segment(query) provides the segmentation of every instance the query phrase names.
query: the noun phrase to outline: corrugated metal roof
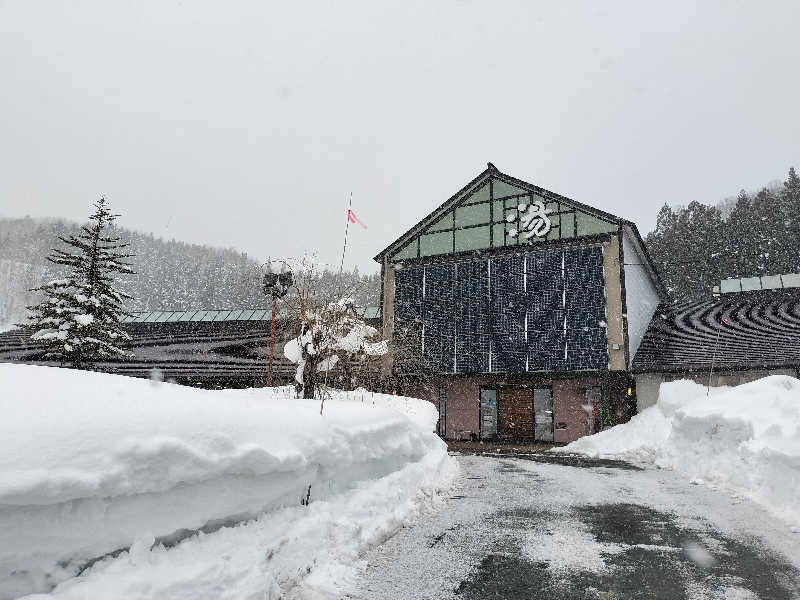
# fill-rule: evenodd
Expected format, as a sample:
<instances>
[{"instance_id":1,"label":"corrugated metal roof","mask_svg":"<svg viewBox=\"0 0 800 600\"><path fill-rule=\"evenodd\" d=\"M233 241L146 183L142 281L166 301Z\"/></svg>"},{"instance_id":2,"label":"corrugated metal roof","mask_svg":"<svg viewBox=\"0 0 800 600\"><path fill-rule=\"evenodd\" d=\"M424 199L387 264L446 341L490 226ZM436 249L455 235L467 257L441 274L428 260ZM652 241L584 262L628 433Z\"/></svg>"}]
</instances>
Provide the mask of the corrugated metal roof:
<instances>
[{"instance_id":1,"label":"corrugated metal roof","mask_svg":"<svg viewBox=\"0 0 800 600\"><path fill-rule=\"evenodd\" d=\"M362 318L369 320L374 319L380 319L381 317L380 306L367 306L369 307L359 308L357 310Z\"/></svg>"},{"instance_id":2,"label":"corrugated metal roof","mask_svg":"<svg viewBox=\"0 0 800 600\"><path fill-rule=\"evenodd\" d=\"M716 369L742 369L800 367L800 288L777 290L765 290L727 294L714 298L659 308L651 322L633 361L633 371L638 372L685 372L709 369L713 360Z\"/></svg>"},{"instance_id":3,"label":"corrugated metal roof","mask_svg":"<svg viewBox=\"0 0 800 600\"><path fill-rule=\"evenodd\" d=\"M258 321L271 321L271 307L267 308L258 308L214 310L154 311L144 311L134 312L120 320L123 323L136 322L151 323L187 321L241 321L245 320ZM369 306L356 309L364 319L380 319L380 306ZM285 308L279 307L277 313L277 317L283 317L287 312Z\"/></svg>"},{"instance_id":4,"label":"corrugated metal roof","mask_svg":"<svg viewBox=\"0 0 800 600\"><path fill-rule=\"evenodd\" d=\"M800 274L794 273L789 274L767 275L743 278L731 278L720 281L720 290L722 294L762 290L772 290L793 288L800 287Z\"/></svg>"}]
</instances>

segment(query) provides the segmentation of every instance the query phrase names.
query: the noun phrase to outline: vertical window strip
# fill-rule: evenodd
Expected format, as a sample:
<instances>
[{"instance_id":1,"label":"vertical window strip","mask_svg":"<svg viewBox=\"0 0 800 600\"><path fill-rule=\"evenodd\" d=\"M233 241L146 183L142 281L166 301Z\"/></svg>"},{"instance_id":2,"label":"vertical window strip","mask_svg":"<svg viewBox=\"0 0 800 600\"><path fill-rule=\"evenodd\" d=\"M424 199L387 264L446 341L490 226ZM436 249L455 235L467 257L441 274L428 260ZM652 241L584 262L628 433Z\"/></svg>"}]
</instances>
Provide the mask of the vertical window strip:
<instances>
[{"instance_id":1,"label":"vertical window strip","mask_svg":"<svg viewBox=\"0 0 800 600\"><path fill-rule=\"evenodd\" d=\"M453 373L457 373L457 319L453 319ZM458 266L457 262L454 266L453 277L451 285L451 293L454 298L455 291L456 281L458 281Z\"/></svg>"},{"instance_id":2,"label":"vertical window strip","mask_svg":"<svg viewBox=\"0 0 800 600\"><path fill-rule=\"evenodd\" d=\"M425 345L425 317L423 309L422 320L421 349L421 355L424 365ZM426 293L426 267L423 267L422 288L423 308L424 306L424 301Z\"/></svg>"},{"instance_id":3,"label":"vertical window strip","mask_svg":"<svg viewBox=\"0 0 800 600\"><path fill-rule=\"evenodd\" d=\"M565 260L565 252L562 251L562 303L564 311L563 334L564 332L564 360L567 361L568 357L568 347L567 324L566 297L566 283Z\"/></svg>"},{"instance_id":4,"label":"vertical window strip","mask_svg":"<svg viewBox=\"0 0 800 600\"><path fill-rule=\"evenodd\" d=\"M524 266L523 267L523 289L526 293L527 291L527 255L523 257Z\"/></svg>"},{"instance_id":5,"label":"vertical window strip","mask_svg":"<svg viewBox=\"0 0 800 600\"><path fill-rule=\"evenodd\" d=\"M528 313L527 309L525 313L524 328L524 334L525 340L527 343L528 339Z\"/></svg>"},{"instance_id":6,"label":"vertical window strip","mask_svg":"<svg viewBox=\"0 0 800 600\"><path fill-rule=\"evenodd\" d=\"M528 332L528 310L526 306L524 328L524 334L526 345L526 363L525 367L526 373L529 369L529 365ZM527 254L523 258L523 289L527 294Z\"/></svg>"},{"instance_id":7,"label":"vertical window strip","mask_svg":"<svg viewBox=\"0 0 800 600\"><path fill-rule=\"evenodd\" d=\"M488 371L491 372L493 367L492 360L492 351L491 328L491 316L493 304L491 300L491 295L492 291L491 284L492 262L491 259L487 259L487 273L488 277L487 290L489 297L488 301L489 309L487 312L487 319L489 320L488 329L489 333L488 356Z\"/></svg>"},{"instance_id":8,"label":"vertical window strip","mask_svg":"<svg viewBox=\"0 0 800 600\"><path fill-rule=\"evenodd\" d=\"M494 223L495 225L493 213L494 209L493 182L493 178L489 178L489 208L490 212L489 227L489 249L494 247L493 243Z\"/></svg>"}]
</instances>

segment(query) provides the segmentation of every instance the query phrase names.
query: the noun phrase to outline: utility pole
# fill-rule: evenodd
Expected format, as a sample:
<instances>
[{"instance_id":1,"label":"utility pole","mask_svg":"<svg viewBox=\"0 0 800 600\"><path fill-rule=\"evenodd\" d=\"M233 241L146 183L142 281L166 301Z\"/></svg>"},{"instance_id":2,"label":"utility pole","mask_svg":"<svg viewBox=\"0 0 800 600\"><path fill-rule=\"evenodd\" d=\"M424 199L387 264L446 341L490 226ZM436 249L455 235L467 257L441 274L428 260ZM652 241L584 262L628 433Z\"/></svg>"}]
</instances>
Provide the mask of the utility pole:
<instances>
[{"instance_id":1,"label":"utility pole","mask_svg":"<svg viewBox=\"0 0 800 600\"><path fill-rule=\"evenodd\" d=\"M275 327L275 323L277 311L277 300L284 297L287 293L293 281L292 273L290 272L273 273L269 272L264 274L263 286L264 294L272 297L272 315L270 329L269 357L268 364L267 387L272 387L272 370L274 351Z\"/></svg>"},{"instance_id":2,"label":"utility pole","mask_svg":"<svg viewBox=\"0 0 800 600\"><path fill-rule=\"evenodd\" d=\"M724 316L725 304L720 304L719 314L720 318L717 324L716 338L712 358L709 374L706 399L710 398L710 390L713 376L714 368L720 336L721 327L723 323L728 324L728 323ZM715 302L719 299L718 295L714 293ZM711 315L714 315L714 311L712 307Z\"/></svg>"}]
</instances>

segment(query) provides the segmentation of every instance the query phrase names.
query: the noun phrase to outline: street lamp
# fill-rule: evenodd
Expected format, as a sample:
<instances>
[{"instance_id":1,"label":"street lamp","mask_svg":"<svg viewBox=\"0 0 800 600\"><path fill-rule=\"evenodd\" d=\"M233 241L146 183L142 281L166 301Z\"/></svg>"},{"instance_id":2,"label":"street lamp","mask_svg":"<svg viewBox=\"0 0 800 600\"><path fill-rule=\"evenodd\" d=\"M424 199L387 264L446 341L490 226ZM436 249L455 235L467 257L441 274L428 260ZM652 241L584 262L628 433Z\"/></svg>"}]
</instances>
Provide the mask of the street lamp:
<instances>
[{"instance_id":1,"label":"street lamp","mask_svg":"<svg viewBox=\"0 0 800 600\"><path fill-rule=\"evenodd\" d=\"M269 272L264 274L263 285L263 290L266 296L272 296L272 312L268 370L267 387L272 386L272 367L274 351L275 326L277 299L282 298L288 293L293 281L292 272L273 273Z\"/></svg>"}]
</instances>

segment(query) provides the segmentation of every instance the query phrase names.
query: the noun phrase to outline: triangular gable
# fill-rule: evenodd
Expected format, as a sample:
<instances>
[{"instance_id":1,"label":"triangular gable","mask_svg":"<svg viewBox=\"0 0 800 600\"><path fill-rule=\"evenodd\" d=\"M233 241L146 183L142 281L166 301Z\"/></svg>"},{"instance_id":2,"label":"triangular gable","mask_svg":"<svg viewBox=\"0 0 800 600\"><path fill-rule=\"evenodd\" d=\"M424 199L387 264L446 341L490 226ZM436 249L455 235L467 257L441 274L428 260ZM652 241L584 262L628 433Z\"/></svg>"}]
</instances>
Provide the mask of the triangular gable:
<instances>
[{"instance_id":1,"label":"triangular gable","mask_svg":"<svg viewBox=\"0 0 800 600\"><path fill-rule=\"evenodd\" d=\"M501 173L491 163L488 168L466 186L375 258L382 261L386 254L391 262L442 255L531 244L616 232L624 220ZM547 218L542 220L541 227L531 227L530 211L542 207Z\"/></svg>"}]
</instances>

